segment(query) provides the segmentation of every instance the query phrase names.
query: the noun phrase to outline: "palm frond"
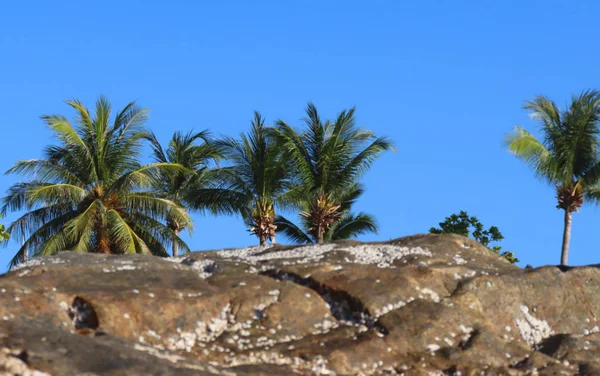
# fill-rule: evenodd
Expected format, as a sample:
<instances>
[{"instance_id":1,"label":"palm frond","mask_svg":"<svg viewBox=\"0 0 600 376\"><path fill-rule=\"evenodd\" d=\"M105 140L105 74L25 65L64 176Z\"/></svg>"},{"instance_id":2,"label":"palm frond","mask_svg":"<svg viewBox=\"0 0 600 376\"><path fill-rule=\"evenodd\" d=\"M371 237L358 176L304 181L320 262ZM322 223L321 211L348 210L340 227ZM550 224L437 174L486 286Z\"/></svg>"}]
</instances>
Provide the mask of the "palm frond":
<instances>
[{"instance_id":1,"label":"palm frond","mask_svg":"<svg viewBox=\"0 0 600 376\"><path fill-rule=\"evenodd\" d=\"M55 203L60 202L66 204L73 204L81 201L89 194L86 190L80 187L70 184L50 184L48 185L40 185L29 188L26 193L29 204L33 205L37 202L48 203Z\"/></svg>"},{"instance_id":2,"label":"palm frond","mask_svg":"<svg viewBox=\"0 0 600 376\"><path fill-rule=\"evenodd\" d=\"M557 169L557 161L549 150L530 133L521 127L515 127L514 133L506 136L505 142L510 152L530 166L534 169L537 176L542 179L546 179L550 182L553 183L560 179Z\"/></svg>"},{"instance_id":3,"label":"palm frond","mask_svg":"<svg viewBox=\"0 0 600 376\"><path fill-rule=\"evenodd\" d=\"M355 215L351 213L347 213L340 218L329 230L325 236L331 241L354 238L360 235L368 233L377 233L379 229L375 219L370 215L362 212Z\"/></svg>"},{"instance_id":4,"label":"palm frond","mask_svg":"<svg viewBox=\"0 0 600 376\"><path fill-rule=\"evenodd\" d=\"M30 210L34 208L35 204L30 199L30 195L31 189L35 189L52 185L51 183L46 183L39 180L35 180L33 181L16 183L9 188L6 196L2 198L1 203L2 205L0 211L1 215L6 215L7 211L11 211Z\"/></svg>"},{"instance_id":5,"label":"palm frond","mask_svg":"<svg viewBox=\"0 0 600 376\"><path fill-rule=\"evenodd\" d=\"M108 226L111 242L118 251L116 253L131 254L140 253L151 254L148 248L116 210L112 209L107 211Z\"/></svg>"},{"instance_id":6,"label":"palm frond","mask_svg":"<svg viewBox=\"0 0 600 376\"><path fill-rule=\"evenodd\" d=\"M277 231L282 234L288 238L293 242L299 244L303 244L314 243L310 236L305 233L302 229L289 220L282 216L277 216L274 223L277 227Z\"/></svg>"}]
</instances>

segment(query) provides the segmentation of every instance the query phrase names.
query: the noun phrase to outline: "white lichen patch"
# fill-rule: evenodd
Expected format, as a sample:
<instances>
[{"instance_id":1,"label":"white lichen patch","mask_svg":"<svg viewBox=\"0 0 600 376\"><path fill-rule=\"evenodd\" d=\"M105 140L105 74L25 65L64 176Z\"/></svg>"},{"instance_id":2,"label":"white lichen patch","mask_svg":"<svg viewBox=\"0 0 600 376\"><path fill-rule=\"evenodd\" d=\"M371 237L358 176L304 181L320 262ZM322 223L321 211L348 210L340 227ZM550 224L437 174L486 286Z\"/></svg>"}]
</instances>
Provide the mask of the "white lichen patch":
<instances>
[{"instance_id":1,"label":"white lichen patch","mask_svg":"<svg viewBox=\"0 0 600 376\"><path fill-rule=\"evenodd\" d=\"M375 309L374 313L374 317L377 318L386 314L394 310L404 307L406 304L404 301L400 300L394 303L389 303L382 307L378 309Z\"/></svg>"},{"instance_id":2,"label":"white lichen patch","mask_svg":"<svg viewBox=\"0 0 600 376\"><path fill-rule=\"evenodd\" d=\"M144 352L152 355L158 358L170 361L175 364L186 359L178 355L170 354L166 353L155 348L135 343L133 347L135 350Z\"/></svg>"},{"instance_id":3,"label":"white lichen patch","mask_svg":"<svg viewBox=\"0 0 600 376\"><path fill-rule=\"evenodd\" d=\"M413 248L390 245L360 245L346 248L337 248L336 251L343 251L351 254L354 258L354 263L363 264L367 265L372 264L376 265L381 268L388 268L392 266L395 261L407 256L416 255L430 257L433 255L429 250L418 247Z\"/></svg>"},{"instance_id":4,"label":"white lichen patch","mask_svg":"<svg viewBox=\"0 0 600 376\"><path fill-rule=\"evenodd\" d=\"M221 311L219 316L211 318L208 322L198 321L193 331L182 331L179 327L177 331L179 336L173 336L168 339L167 349L171 350L183 350L190 352L198 342L206 343L213 341L230 328L230 326L234 324L235 318L231 313L231 305L227 304Z\"/></svg>"},{"instance_id":5,"label":"white lichen patch","mask_svg":"<svg viewBox=\"0 0 600 376\"><path fill-rule=\"evenodd\" d=\"M10 269L11 272L19 270L25 268L40 266L47 265L53 265L64 264L67 262L59 258L52 257L54 258L34 258L24 263L19 264L14 266Z\"/></svg>"},{"instance_id":6,"label":"white lichen patch","mask_svg":"<svg viewBox=\"0 0 600 376\"><path fill-rule=\"evenodd\" d=\"M454 262L458 265L463 265L467 263L467 261L463 258L462 257L460 253L458 253L453 256L453 258Z\"/></svg>"},{"instance_id":7,"label":"white lichen patch","mask_svg":"<svg viewBox=\"0 0 600 376\"><path fill-rule=\"evenodd\" d=\"M217 255L222 258L229 259L236 259L251 264L255 264L262 261L280 260L289 259L298 259L293 263L289 263L289 265L315 262L321 260L325 254L336 247L332 244L326 245L312 245L274 252L265 252L271 246L262 246L245 248L234 250L218 251Z\"/></svg>"},{"instance_id":8,"label":"white lichen patch","mask_svg":"<svg viewBox=\"0 0 600 376\"><path fill-rule=\"evenodd\" d=\"M118 271L129 270L134 270L137 268L133 265L129 265L125 264L127 265L123 265L116 267L117 272Z\"/></svg>"},{"instance_id":9,"label":"white lichen patch","mask_svg":"<svg viewBox=\"0 0 600 376\"><path fill-rule=\"evenodd\" d=\"M425 288L421 290L421 294L425 295L429 295L430 299L434 302L438 304L441 300L438 294L434 291L428 288Z\"/></svg>"},{"instance_id":10,"label":"white lichen patch","mask_svg":"<svg viewBox=\"0 0 600 376\"><path fill-rule=\"evenodd\" d=\"M158 339L161 339L161 336L154 331L152 330L148 330L147 332L148 336Z\"/></svg>"},{"instance_id":11,"label":"white lichen patch","mask_svg":"<svg viewBox=\"0 0 600 376\"><path fill-rule=\"evenodd\" d=\"M431 257L432 253L426 249L418 247L413 248L390 245L361 245L346 247L338 247L332 243L325 245L312 245L271 252L264 252L270 248L269 246L244 248L235 250L218 251L217 255L222 258L242 261L249 264L255 264L263 261L284 260L283 265L292 265L316 262L322 260L327 253L335 251L348 253L352 258L346 257L345 262L351 263L376 265L382 268L392 267L394 261L410 255L418 255ZM258 270L249 270L250 274ZM342 270L339 267L333 270Z\"/></svg>"},{"instance_id":12,"label":"white lichen patch","mask_svg":"<svg viewBox=\"0 0 600 376\"><path fill-rule=\"evenodd\" d=\"M133 265L127 264L123 264L125 265L116 266L112 266L109 268L106 267L102 269L103 272L108 273L112 273L122 271L127 271L136 270L137 268Z\"/></svg>"},{"instance_id":13,"label":"white lichen patch","mask_svg":"<svg viewBox=\"0 0 600 376\"><path fill-rule=\"evenodd\" d=\"M466 278L470 278L475 276L477 272L473 270L472 270L465 272L464 277Z\"/></svg>"},{"instance_id":14,"label":"white lichen patch","mask_svg":"<svg viewBox=\"0 0 600 376\"><path fill-rule=\"evenodd\" d=\"M309 361L303 359L299 357L289 357L276 352L271 352L262 351L258 352L251 352L247 354L240 354L227 358L228 367L235 367L245 365L263 364L286 365L295 370L308 371L314 375L335 375L335 372L327 368L328 360L321 356L317 356ZM303 374L305 372L299 372Z\"/></svg>"},{"instance_id":15,"label":"white lichen patch","mask_svg":"<svg viewBox=\"0 0 600 376\"><path fill-rule=\"evenodd\" d=\"M517 318L515 321L516 325L520 332L522 338L528 343L533 346L553 334L553 331L547 322L536 318L530 314L527 306L523 305L519 308L524 318Z\"/></svg>"}]
</instances>

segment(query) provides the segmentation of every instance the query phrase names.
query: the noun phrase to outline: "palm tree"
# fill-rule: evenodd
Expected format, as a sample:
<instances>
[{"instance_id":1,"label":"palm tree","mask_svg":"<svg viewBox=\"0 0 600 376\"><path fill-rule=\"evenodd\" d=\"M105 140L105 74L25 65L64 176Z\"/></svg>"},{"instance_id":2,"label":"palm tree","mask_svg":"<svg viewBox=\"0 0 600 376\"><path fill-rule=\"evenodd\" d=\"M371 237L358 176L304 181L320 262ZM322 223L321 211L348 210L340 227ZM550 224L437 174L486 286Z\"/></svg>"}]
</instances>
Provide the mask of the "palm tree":
<instances>
[{"instance_id":1,"label":"palm tree","mask_svg":"<svg viewBox=\"0 0 600 376\"><path fill-rule=\"evenodd\" d=\"M564 210L564 228L561 255L561 265L567 265L571 233L572 213L577 212L584 202L584 196L596 201L600 200L600 189L596 186L600 178L599 134L600 130L598 123L600 119L600 92L593 90L583 91L579 96L574 96L568 109L561 112L553 101L543 96L537 96L532 100L527 102L523 108L531 112L531 117L539 120L543 139L539 140L532 134L521 127L515 127L514 133L507 136L506 141L509 151L532 167L538 177L556 187L557 197L557 208Z\"/></svg>"},{"instance_id":2,"label":"palm tree","mask_svg":"<svg viewBox=\"0 0 600 376\"><path fill-rule=\"evenodd\" d=\"M217 149L211 146L208 131L183 133L175 132L165 151L153 133L148 136L152 149L153 159L158 163L169 164L177 164L182 166L187 170L169 171L164 169L157 171L154 189L160 197L170 200L179 206L189 206L190 203L186 202L189 197L188 193L192 184L197 187L210 171L210 165L211 161L217 162L220 156ZM166 224L176 237L185 230L191 230L186 223L180 223L177 219L177 215L168 214L166 218ZM172 252L174 258L178 255L179 245L175 240L172 244ZM204 141L200 144L196 144L199 140Z\"/></svg>"},{"instance_id":3,"label":"palm tree","mask_svg":"<svg viewBox=\"0 0 600 376\"><path fill-rule=\"evenodd\" d=\"M356 126L354 108L342 111L334 121L322 122L316 108L312 103L308 103L306 110L307 117L303 119L307 129L299 134L284 121L279 120L273 134L285 154L285 159L290 162L290 168L304 192L301 217L305 228L319 245L329 238L333 239L345 234L349 236L365 232L377 231L377 228L371 217L365 214L353 215L349 213L350 206L363 190L356 184L364 172L368 170L377 157L387 150L393 150L391 143L384 137L377 138L371 131L360 129ZM284 218L279 218L278 225L285 226L285 232L290 235L294 232L298 235L299 228L292 229L292 223ZM338 235L333 236L336 227Z\"/></svg>"},{"instance_id":4,"label":"palm tree","mask_svg":"<svg viewBox=\"0 0 600 376\"><path fill-rule=\"evenodd\" d=\"M184 209L167 199L158 196L150 190L156 184L154 176L160 171L182 171L182 167L168 163L157 163L141 166L138 160L143 141L148 135L143 126L147 116L147 111L139 108L132 102L118 112L111 124L111 105L103 96L96 101L94 116L79 100L65 102L76 111L76 124L72 125L65 117L58 115L43 115L42 119L58 139L59 143L45 148L45 158L19 161L6 173L36 176L34 180L18 183L9 188L7 196L2 199L1 213L23 210L27 212L12 223L6 230L17 239L23 234L26 239L11 261L11 267L22 262L27 251L33 256L50 255L62 250L81 252L124 253L140 253L167 256L166 247L174 242L187 249L187 245L159 220L168 215L186 226L191 226L191 219Z\"/></svg>"},{"instance_id":5,"label":"palm tree","mask_svg":"<svg viewBox=\"0 0 600 376\"><path fill-rule=\"evenodd\" d=\"M250 228L250 232L259 238L260 245L265 245L268 239L272 244L276 243L275 209L277 205L285 206L289 204L290 198L295 192L292 188L278 145L273 142L267 134L267 127L260 113L255 111L254 117L251 123L251 131L247 134L241 134L239 140L226 137L214 143L232 165L220 168L216 172L218 178L212 180L219 182L214 186L215 194L211 197L220 203L216 211L235 212L239 213Z\"/></svg>"}]
</instances>

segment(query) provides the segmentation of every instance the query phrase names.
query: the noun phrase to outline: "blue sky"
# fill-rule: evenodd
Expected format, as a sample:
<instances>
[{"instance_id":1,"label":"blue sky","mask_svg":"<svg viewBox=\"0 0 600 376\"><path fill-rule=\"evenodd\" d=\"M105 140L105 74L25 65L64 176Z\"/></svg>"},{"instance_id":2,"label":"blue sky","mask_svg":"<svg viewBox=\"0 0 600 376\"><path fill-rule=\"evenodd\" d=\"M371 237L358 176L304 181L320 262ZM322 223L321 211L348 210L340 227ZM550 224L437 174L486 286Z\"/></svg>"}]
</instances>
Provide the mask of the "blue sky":
<instances>
[{"instance_id":1,"label":"blue sky","mask_svg":"<svg viewBox=\"0 0 600 376\"><path fill-rule=\"evenodd\" d=\"M488 226L497 225L506 238L502 244L521 258L521 265L555 264L559 262L563 212L555 208L554 188L536 180L530 170L506 151L502 143L504 135L517 125L538 129L521 108L523 101L540 93L549 96L564 108L573 93L598 86L597 68L599 57L596 28L600 4L590 1L490 1L193 1L9 2L0 13L0 100L1 124L0 170L5 171L17 160L40 157L44 146L54 141L38 117L43 114L73 115L62 101L77 97L90 107L99 94L107 95L117 109L132 100L152 110L148 126L165 142L175 130L206 129L233 136L248 129L253 110L260 110L270 121L280 118L299 126L306 101L313 101L324 117L334 117L340 110L356 105L359 124L394 140L398 152L385 154L364 177L367 192L355 208L375 214L382 230L376 235L364 236L361 240L384 240L426 231L452 213L465 209ZM255 243L239 218L195 215L196 230L189 242L193 250L246 246ZM576 265L600 262L600 213L596 207L586 206L574 216L570 263ZM0 251L0 268L7 264L16 249L16 242ZM0 175L0 191L4 191L20 178Z\"/></svg>"}]
</instances>

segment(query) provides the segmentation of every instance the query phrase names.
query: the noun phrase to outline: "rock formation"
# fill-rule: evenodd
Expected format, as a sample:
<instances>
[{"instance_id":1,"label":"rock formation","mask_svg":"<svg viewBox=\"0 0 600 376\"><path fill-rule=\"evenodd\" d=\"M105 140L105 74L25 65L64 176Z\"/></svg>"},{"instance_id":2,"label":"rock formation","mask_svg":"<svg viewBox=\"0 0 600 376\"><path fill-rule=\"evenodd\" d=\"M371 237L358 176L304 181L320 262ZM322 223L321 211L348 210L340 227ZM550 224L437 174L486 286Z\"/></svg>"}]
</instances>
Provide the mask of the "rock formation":
<instances>
[{"instance_id":1,"label":"rock formation","mask_svg":"<svg viewBox=\"0 0 600 376\"><path fill-rule=\"evenodd\" d=\"M34 260L0 277L0 372L9 375L184 375L192 374L257 375L319 374L324 375L600 375L600 269L594 266L573 268L545 267L522 270L472 240L455 235L419 235L381 243L340 242L326 245L257 247L241 249L191 253L172 259L135 255L113 256L67 252Z\"/></svg>"}]
</instances>

